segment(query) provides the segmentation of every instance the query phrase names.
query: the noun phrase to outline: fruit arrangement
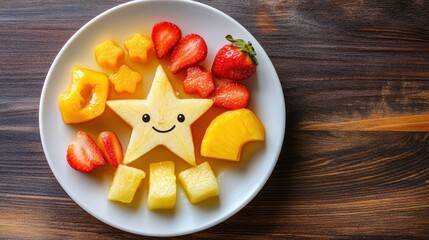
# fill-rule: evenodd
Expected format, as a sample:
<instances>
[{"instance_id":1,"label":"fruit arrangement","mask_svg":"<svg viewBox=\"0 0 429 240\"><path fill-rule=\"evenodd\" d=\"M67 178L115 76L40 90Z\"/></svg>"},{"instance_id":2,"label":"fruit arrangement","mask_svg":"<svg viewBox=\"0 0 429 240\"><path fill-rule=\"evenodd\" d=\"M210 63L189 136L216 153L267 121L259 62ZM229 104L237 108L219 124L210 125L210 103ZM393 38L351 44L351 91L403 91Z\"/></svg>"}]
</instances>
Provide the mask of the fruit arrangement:
<instances>
[{"instance_id":1,"label":"fruit arrangement","mask_svg":"<svg viewBox=\"0 0 429 240\"><path fill-rule=\"evenodd\" d=\"M164 145L169 149L191 165L195 165L195 161L194 148L191 134L190 125L212 106L214 100L208 99L178 99L166 75L161 66L159 66L156 71L152 85L146 100L115 100L107 101L107 105L128 124L133 128L129 144L124 159L124 164L128 164L159 145Z\"/></svg>"},{"instance_id":2,"label":"fruit arrangement","mask_svg":"<svg viewBox=\"0 0 429 240\"><path fill-rule=\"evenodd\" d=\"M195 33L190 33L182 37L182 30L175 24L167 21L154 24L150 37L138 33L126 39L123 50L120 45L111 40L107 40L94 47L95 62L107 73L95 71L77 66L72 70L72 80L68 90L59 95L59 107L64 123L77 125L88 122L100 122L107 106L113 115L128 125L132 130L125 150L115 131L101 131L96 141L86 132L81 130L77 131L76 138L67 148L66 159L72 169L84 173L89 173L102 166L116 168L107 198L112 201L127 203L132 202L136 193L146 176L146 172L131 164L159 146L163 146L165 151L170 151L188 166L179 172L176 179L177 162L161 158L149 164L147 205L150 210L171 209L176 206L177 182L182 186L190 203L194 204L219 195L219 184L212 165L223 160L239 162L241 158L241 152L246 143L253 141L265 141L265 132L264 127L256 115L247 107L251 99L251 93L244 83L255 73L258 64L255 51L251 43L227 34L226 39L230 42L219 49L210 68L204 68L204 62L209 50L203 37ZM135 66L145 66L156 60L157 65L151 86L145 99L131 98L138 90L143 78L141 71L134 69ZM204 128L199 130L205 132L196 144L193 124L214 108L220 109ZM178 78L184 97L180 97L171 80L171 76ZM115 99L110 96L112 91L120 97Z\"/></svg>"}]
</instances>

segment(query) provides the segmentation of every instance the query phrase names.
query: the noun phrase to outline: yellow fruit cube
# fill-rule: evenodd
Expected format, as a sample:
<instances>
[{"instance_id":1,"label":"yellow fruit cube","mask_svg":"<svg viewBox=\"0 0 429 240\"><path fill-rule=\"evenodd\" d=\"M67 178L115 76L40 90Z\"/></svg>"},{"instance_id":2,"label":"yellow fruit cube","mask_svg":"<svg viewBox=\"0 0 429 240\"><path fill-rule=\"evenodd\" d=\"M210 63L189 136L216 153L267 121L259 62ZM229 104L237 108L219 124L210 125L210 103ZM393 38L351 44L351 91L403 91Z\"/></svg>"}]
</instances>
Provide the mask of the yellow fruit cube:
<instances>
[{"instance_id":1,"label":"yellow fruit cube","mask_svg":"<svg viewBox=\"0 0 429 240\"><path fill-rule=\"evenodd\" d=\"M115 91L119 93L126 92L130 93L131 94L135 92L137 83L138 83L142 81L142 77L139 73L134 71L127 66L123 64L115 74L111 75L109 79L114 86Z\"/></svg>"},{"instance_id":2,"label":"yellow fruit cube","mask_svg":"<svg viewBox=\"0 0 429 240\"><path fill-rule=\"evenodd\" d=\"M124 52L120 47L110 40L107 40L95 47L94 52L95 50L95 55L97 63L102 67L108 69L115 71L122 65L122 63L124 56Z\"/></svg>"},{"instance_id":3,"label":"yellow fruit cube","mask_svg":"<svg viewBox=\"0 0 429 240\"><path fill-rule=\"evenodd\" d=\"M214 197L219 195L219 188L217 179L212 170L208 162L205 162L195 167L192 167L186 170L182 171L179 175L179 180L187 195L190 202L194 204L200 202L209 198Z\"/></svg>"},{"instance_id":4,"label":"yellow fruit cube","mask_svg":"<svg viewBox=\"0 0 429 240\"><path fill-rule=\"evenodd\" d=\"M139 34L135 34L134 36L127 39L124 44L125 48L128 52L129 58L133 61L142 63L146 63L148 60L148 56L150 52L153 47L152 41L150 37Z\"/></svg>"},{"instance_id":5,"label":"yellow fruit cube","mask_svg":"<svg viewBox=\"0 0 429 240\"><path fill-rule=\"evenodd\" d=\"M154 163L150 164L149 182L148 205L149 209L153 210L158 209L169 209L174 208L176 201L176 178L174 170L174 162L170 161L166 161L164 162Z\"/></svg>"},{"instance_id":6,"label":"yellow fruit cube","mask_svg":"<svg viewBox=\"0 0 429 240\"><path fill-rule=\"evenodd\" d=\"M242 148L247 142L254 141L263 141L265 138L265 133L264 126L253 112L247 109L239 109L225 112L216 117L210 124L206 131L202 141L201 150L201 156L216 158L235 161L239 161L242 149Z\"/></svg>"},{"instance_id":7,"label":"yellow fruit cube","mask_svg":"<svg viewBox=\"0 0 429 240\"><path fill-rule=\"evenodd\" d=\"M140 184L142 179L145 177L145 172L139 169L138 169L124 165L119 165L115 173L111 187L108 195L108 199L112 200L126 203L130 203L133 199L136 191Z\"/></svg>"}]
</instances>

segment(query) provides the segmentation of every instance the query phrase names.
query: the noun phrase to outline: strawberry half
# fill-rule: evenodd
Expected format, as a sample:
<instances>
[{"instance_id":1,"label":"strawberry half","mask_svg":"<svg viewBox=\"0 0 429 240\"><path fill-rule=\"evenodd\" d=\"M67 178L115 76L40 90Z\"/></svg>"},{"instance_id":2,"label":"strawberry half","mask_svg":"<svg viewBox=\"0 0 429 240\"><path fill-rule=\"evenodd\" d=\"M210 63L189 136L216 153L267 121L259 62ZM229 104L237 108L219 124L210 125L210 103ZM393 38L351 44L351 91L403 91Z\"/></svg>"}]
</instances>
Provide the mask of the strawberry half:
<instances>
[{"instance_id":1,"label":"strawberry half","mask_svg":"<svg viewBox=\"0 0 429 240\"><path fill-rule=\"evenodd\" d=\"M170 22L160 22L155 24L152 30L152 34L151 35L157 57L160 59L167 55L174 47L179 41L181 37L181 32L180 28L176 25Z\"/></svg>"},{"instance_id":2,"label":"strawberry half","mask_svg":"<svg viewBox=\"0 0 429 240\"><path fill-rule=\"evenodd\" d=\"M252 76L256 71L256 67L258 63L256 57L256 53L251 43L245 41L241 39L234 39L231 35L227 35L226 39L232 43L224 46L218 51L213 62L211 71L213 75L219 78L224 78L236 81L244 80Z\"/></svg>"},{"instance_id":3,"label":"strawberry half","mask_svg":"<svg viewBox=\"0 0 429 240\"><path fill-rule=\"evenodd\" d=\"M107 161L110 164L115 167L119 167L117 166L122 163L123 159L123 153L122 146L116 135L112 132L106 131L100 133L97 142L104 157Z\"/></svg>"},{"instance_id":4,"label":"strawberry half","mask_svg":"<svg viewBox=\"0 0 429 240\"><path fill-rule=\"evenodd\" d=\"M189 34L182 39L177 45L174 49L171 57L169 67L171 71L175 74L184 69L193 65L195 65L201 62L206 58L207 54L207 45L204 39L200 36L196 34Z\"/></svg>"},{"instance_id":5,"label":"strawberry half","mask_svg":"<svg viewBox=\"0 0 429 240\"><path fill-rule=\"evenodd\" d=\"M215 91L212 97L214 101L214 106L219 107L225 108L230 110L243 108L247 107L250 100L250 95L249 91L246 86L240 83L236 82L229 82L218 87Z\"/></svg>"},{"instance_id":6,"label":"strawberry half","mask_svg":"<svg viewBox=\"0 0 429 240\"><path fill-rule=\"evenodd\" d=\"M93 171L96 167L104 165L105 161L99 148L92 138L85 132L81 131L77 131L77 137L74 142L73 142L68 146L67 153L66 157L69 164L72 168L78 171L86 173Z\"/></svg>"},{"instance_id":7,"label":"strawberry half","mask_svg":"<svg viewBox=\"0 0 429 240\"><path fill-rule=\"evenodd\" d=\"M203 67L199 66L192 66L187 69L187 75L183 83L183 87L185 92L188 93L197 93L200 97L205 98L211 94L214 91L215 87L213 80L212 74L211 73L206 71Z\"/></svg>"}]
</instances>

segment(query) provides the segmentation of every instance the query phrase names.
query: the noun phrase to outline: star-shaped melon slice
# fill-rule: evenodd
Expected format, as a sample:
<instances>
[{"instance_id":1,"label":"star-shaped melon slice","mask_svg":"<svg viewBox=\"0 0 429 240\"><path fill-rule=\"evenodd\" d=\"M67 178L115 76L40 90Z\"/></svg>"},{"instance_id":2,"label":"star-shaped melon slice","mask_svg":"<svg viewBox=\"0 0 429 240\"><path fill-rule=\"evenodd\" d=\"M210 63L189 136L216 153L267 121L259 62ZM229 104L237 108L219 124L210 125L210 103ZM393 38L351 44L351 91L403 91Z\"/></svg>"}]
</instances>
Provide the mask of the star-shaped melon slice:
<instances>
[{"instance_id":1,"label":"star-shaped melon slice","mask_svg":"<svg viewBox=\"0 0 429 240\"><path fill-rule=\"evenodd\" d=\"M129 125L133 128L128 147L125 154L124 160L124 164L130 163L160 144L164 146L190 164L195 166L195 156L194 147L191 130L191 124L196 120L212 106L214 100L208 99L178 99L166 75L161 66L158 67L149 93L146 100L117 100L107 101L107 105Z\"/></svg>"}]
</instances>

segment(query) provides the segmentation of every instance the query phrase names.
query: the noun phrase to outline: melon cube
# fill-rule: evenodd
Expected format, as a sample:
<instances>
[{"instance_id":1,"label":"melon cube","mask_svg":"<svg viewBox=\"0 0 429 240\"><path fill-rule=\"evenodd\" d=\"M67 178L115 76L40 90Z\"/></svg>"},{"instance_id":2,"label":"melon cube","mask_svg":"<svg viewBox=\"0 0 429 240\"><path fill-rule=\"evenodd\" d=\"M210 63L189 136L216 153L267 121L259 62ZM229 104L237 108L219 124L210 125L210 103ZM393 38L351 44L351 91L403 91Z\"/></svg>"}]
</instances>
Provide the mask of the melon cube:
<instances>
[{"instance_id":1,"label":"melon cube","mask_svg":"<svg viewBox=\"0 0 429 240\"><path fill-rule=\"evenodd\" d=\"M194 204L200 202L209 198L214 197L219 195L219 188L217 179L210 166L208 162L205 162L197 166L190 168L181 172L179 175L179 180L187 195L190 202Z\"/></svg>"},{"instance_id":2,"label":"melon cube","mask_svg":"<svg viewBox=\"0 0 429 240\"><path fill-rule=\"evenodd\" d=\"M149 182L148 205L149 209L153 210L158 209L169 209L174 208L176 201L176 178L174 168L175 170L174 162L170 161L161 162L155 163L150 164Z\"/></svg>"},{"instance_id":3,"label":"melon cube","mask_svg":"<svg viewBox=\"0 0 429 240\"><path fill-rule=\"evenodd\" d=\"M124 165L119 165L115 173L111 187L107 198L113 201L117 201L126 203L130 203L133 199L136 192L142 180L145 176L145 172L139 169L131 167Z\"/></svg>"}]
</instances>

